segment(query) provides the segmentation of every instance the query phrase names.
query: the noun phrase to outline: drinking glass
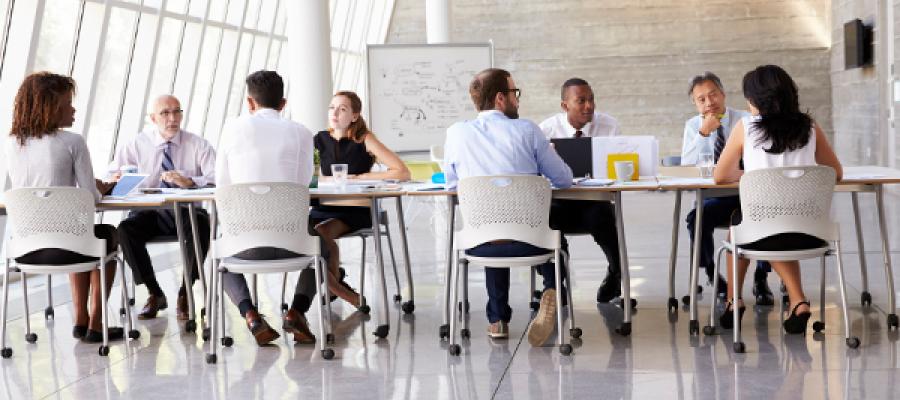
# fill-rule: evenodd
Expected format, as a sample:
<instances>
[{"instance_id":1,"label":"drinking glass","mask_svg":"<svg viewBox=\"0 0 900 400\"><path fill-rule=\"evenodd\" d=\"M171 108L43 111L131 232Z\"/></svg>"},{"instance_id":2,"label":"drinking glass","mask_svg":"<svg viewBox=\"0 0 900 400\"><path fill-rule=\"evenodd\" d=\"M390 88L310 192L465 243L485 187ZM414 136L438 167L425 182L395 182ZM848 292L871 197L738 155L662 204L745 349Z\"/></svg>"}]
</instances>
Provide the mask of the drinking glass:
<instances>
[{"instance_id":1,"label":"drinking glass","mask_svg":"<svg viewBox=\"0 0 900 400\"><path fill-rule=\"evenodd\" d=\"M331 167L332 177L334 181L338 188L342 190L346 188L347 181L348 175L348 164L332 164Z\"/></svg>"},{"instance_id":2,"label":"drinking glass","mask_svg":"<svg viewBox=\"0 0 900 400\"><path fill-rule=\"evenodd\" d=\"M712 178L713 174L714 164L714 158L712 153L705 152L699 154L698 160L696 165L699 169L701 178Z\"/></svg>"}]
</instances>

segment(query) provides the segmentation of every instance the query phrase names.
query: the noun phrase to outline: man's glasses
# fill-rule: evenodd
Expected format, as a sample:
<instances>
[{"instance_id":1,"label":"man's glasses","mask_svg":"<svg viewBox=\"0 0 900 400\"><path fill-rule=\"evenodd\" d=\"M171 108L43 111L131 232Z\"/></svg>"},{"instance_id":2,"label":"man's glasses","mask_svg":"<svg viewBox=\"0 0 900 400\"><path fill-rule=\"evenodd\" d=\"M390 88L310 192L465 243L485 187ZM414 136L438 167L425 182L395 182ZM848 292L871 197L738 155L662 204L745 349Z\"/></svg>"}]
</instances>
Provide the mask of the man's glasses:
<instances>
[{"instance_id":1,"label":"man's glasses","mask_svg":"<svg viewBox=\"0 0 900 400\"><path fill-rule=\"evenodd\" d=\"M515 88L513 89L508 89L507 92L511 92L514 93L515 96L518 100L521 96L521 89Z\"/></svg>"},{"instance_id":2,"label":"man's glasses","mask_svg":"<svg viewBox=\"0 0 900 400\"><path fill-rule=\"evenodd\" d=\"M159 112L158 114L162 117L167 118L171 116L180 116L184 113L182 109L175 109L173 110L164 110Z\"/></svg>"}]
</instances>

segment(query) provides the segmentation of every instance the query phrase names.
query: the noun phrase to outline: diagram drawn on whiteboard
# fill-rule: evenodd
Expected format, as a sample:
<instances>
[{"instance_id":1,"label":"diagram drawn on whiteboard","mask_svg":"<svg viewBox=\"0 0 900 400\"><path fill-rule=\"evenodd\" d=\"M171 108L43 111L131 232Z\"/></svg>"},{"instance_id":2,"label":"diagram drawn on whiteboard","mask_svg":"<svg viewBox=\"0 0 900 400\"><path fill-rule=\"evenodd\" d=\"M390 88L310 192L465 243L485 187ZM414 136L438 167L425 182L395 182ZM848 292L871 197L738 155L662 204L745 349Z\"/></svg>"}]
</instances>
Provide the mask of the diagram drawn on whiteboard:
<instances>
[{"instance_id":1,"label":"diagram drawn on whiteboard","mask_svg":"<svg viewBox=\"0 0 900 400\"><path fill-rule=\"evenodd\" d=\"M473 118L477 115L468 92L468 86L475 74L491 66L492 51L489 44L456 46L452 45L394 45L369 47L369 89L370 118L372 130L391 148L398 151L427 150L431 144L443 143L446 129L455 122Z\"/></svg>"}]
</instances>

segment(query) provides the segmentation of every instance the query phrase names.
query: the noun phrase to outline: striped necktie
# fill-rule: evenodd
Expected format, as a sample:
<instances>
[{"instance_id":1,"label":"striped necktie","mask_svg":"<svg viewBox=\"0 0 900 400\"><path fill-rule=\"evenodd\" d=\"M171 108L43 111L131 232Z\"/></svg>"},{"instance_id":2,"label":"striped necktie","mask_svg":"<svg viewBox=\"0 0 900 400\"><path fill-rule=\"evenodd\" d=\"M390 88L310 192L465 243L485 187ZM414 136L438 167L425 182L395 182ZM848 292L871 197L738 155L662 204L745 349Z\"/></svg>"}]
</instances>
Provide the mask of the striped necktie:
<instances>
[{"instance_id":1,"label":"striped necktie","mask_svg":"<svg viewBox=\"0 0 900 400\"><path fill-rule=\"evenodd\" d=\"M171 141L167 141L163 150L163 156L161 164L161 168L163 172L171 171L175 169L174 163L171 154ZM160 187L170 188L173 187L171 184L160 179Z\"/></svg>"},{"instance_id":2,"label":"striped necktie","mask_svg":"<svg viewBox=\"0 0 900 400\"><path fill-rule=\"evenodd\" d=\"M717 163L724 148L726 143L725 135L724 134L724 130L721 125L716 132L716 136L714 150L714 162Z\"/></svg>"}]
</instances>

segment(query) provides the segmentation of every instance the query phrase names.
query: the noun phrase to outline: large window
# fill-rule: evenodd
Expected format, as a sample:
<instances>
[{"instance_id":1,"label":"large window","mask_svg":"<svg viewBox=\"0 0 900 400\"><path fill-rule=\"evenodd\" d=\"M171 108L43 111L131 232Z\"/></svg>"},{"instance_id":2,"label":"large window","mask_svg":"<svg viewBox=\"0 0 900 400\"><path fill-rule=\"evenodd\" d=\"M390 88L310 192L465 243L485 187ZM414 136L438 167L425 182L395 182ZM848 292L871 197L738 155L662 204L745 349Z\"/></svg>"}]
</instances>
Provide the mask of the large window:
<instances>
[{"instance_id":1,"label":"large window","mask_svg":"<svg viewBox=\"0 0 900 400\"><path fill-rule=\"evenodd\" d=\"M0 0L0 33L6 33L6 9L12 11L7 56L0 60L0 104L9 110L19 83L27 73L43 70L72 75L78 86L75 102L76 120L72 130L85 136L93 158L95 174L103 176L116 148L131 139L143 129L150 129L146 111L158 95L172 93L181 100L185 113L184 127L216 144L225 121L246 112L244 78L250 71L272 68L288 78L288 65L285 8L288 0L46 0L20 1ZM364 53L366 43L383 43L394 4L394 0L330 0L331 15L334 88L357 90L364 97ZM0 131L8 131L10 115L1 115ZM5 177L5 162L0 171Z\"/></svg>"}]
</instances>

